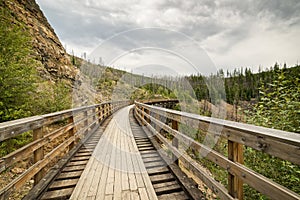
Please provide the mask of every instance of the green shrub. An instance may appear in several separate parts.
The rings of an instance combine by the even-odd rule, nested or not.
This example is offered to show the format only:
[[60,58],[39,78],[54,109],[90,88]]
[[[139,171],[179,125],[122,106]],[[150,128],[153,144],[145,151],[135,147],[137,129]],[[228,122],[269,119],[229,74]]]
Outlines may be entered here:
[[32,114],[30,110],[30,105],[33,99],[33,95],[36,88],[37,74],[35,66],[37,63],[31,55],[32,52],[31,47],[30,38],[26,30],[22,24],[15,22],[8,11],[4,10],[4,8],[0,8],[0,49],[0,122],[16,119],[29,116]]
[[[268,84],[262,84],[259,90],[260,92],[260,100],[254,107],[252,112],[247,112],[248,118],[248,122],[256,125],[288,131],[300,133],[300,101],[299,103],[300,95],[300,87],[298,74],[294,77],[287,77],[283,70],[278,70],[276,73],[272,82]],[[300,180],[300,167],[289,162],[257,151],[250,148],[245,149],[245,164],[250,168],[284,186],[300,194],[299,182]],[[246,187],[245,196],[249,199],[265,199],[267,198],[255,192],[252,188]]]

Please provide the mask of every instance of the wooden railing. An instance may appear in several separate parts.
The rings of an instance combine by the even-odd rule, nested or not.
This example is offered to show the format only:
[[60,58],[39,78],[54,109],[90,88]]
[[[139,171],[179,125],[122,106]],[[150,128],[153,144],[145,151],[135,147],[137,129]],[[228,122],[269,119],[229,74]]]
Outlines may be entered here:
[[[203,181],[205,185],[209,188],[221,199],[243,199],[243,183],[247,184],[251,187],[264,194],[272,199],[284,200],[291,199],[300,199],[300,195],[278,184],[243,165],[243,146],[246,146],[293,163],[300,166],[300,134],[288,132],[229,121],[187,113],[177,111],[146,104],[135,102],[135,114],[140,122],[148,128],[156,138],[160,140],[172,153],[174,157],[178,159],[182,165],[194,175]],[[207,132],[209,125],[219,126],[221,132],[210,133],[216,137],[220,137],[228,141],[228,157],[194,140],[183,133],[178,131],[179,124],[184,124],[194,129]],[[203,170],[197,162],[193,159],[183,150],[178,147],[178,143],[187,145],[194,151],[198,152],[203,151],[207,152],[206,158],[219,166],[228,172],[228,188],[226,188]],[[174,136],[171,143],[160,130],[162,130]],[[168,123],[161,122],[162,117],[164,121]]]
[[[27,131],[32,131],[33,135],[32,142],[13,152],[5,156],[0,159],[0,172],[3,172],[13,166],[20,161],[33,158],[33,164],[24,172],[3,188],[0,191],[0,199],[6,199],[12,191],[20,188],[28,181],[33,178],[35,186],[44,176],[45,172],[44,168],[55,158],[69,151],[78,143],[80,143],[81,139],[95,131],[103,120],[120,108],[130,104],[130,101],[120,101],[116,102],[108,102],[95,105],[68,110],[44,115],[31,117],[2,123],[0,123],[0,142],[13,138]],[[61,138],[56,146],[49,146],[50,142]],[[53,124],[58,123],[59,121],[61,125],[52,126]],[[47,145],[47,151],[43,148]]]

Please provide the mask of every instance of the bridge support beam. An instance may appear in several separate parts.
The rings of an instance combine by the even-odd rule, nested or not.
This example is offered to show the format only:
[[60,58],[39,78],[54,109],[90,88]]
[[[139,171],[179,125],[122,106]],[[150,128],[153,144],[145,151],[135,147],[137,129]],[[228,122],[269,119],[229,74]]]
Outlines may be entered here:
[[[241,179],[234,175],[229,173],[228,176],[228,191],[230,195],[240,200],[244,199],[243,198],[243,183]],[[228,141],[228,159],[235,162],[242,164],[244,163],[243,152],[243,145],[232,141]]]

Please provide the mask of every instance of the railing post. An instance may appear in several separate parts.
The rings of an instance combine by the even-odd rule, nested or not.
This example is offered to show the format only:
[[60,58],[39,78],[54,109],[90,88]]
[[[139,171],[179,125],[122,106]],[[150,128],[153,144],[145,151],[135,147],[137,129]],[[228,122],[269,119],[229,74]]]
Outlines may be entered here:
[[[34,163],[36,163],[44,158],[44,146],[41,146],[41,147],[34,151]],[[44,137],[43,127],[40,127],[40,128],[33,130],[33,139],[34,141]],[[35,185],[43,178],[44,174],[44,169],[41,169],[34,177],[34,185]]]
[[[154,124],[154,127],[157,132],[160,132],[159,128],[160,128],[158,124]],[[154,116],[155,119],[159,120],[160,116],[157,112]]]
[[[74,127],[68,131],[69,133],[69,138],[74,136],[75,132],[75,127]],[[74,124],[74,119],[73,114],[70,118],[69,116],[68,123],[69,124]],[[74,147],[74,143],[75,139],[72,143],[70,143],[69,147],[69,151]]]
[[98,123],[100,124],[102,120],[101,117],[102,119],[101,113],[102,113],[101,109],[101,105],[100,104],[97,108],[98,117],[97,115],[98,119]]
[[[145,113],[144,115],[145,110],[144,107],[141,107],[141,115],[142,119],[145,119]],[[142,125],[145,126],[146,125],[142,120]]]
[[[150,117],[146,116],[145,115],[145,119],[150,125],[151,121]],[[147,114],[150,116],[150,110],[148,109],[146,109],[145,112]]]
[[[229,173],[228,176],[228,190],[229,194],[238,199],[241,200],[243,199],[243,183],[241,179],[234,175]],[[238,162],[238,163],[242,164],[244,163],[243,154],[243,145],[235,142],[229,141],[228,142],[228,159],[234,162]]]
[[112,105],[113,104],[109,103],[109,113],[112,114]]
[[109,116],[108,115],[108,110],[109,112],[108,105],[106,102],[104,109],[105,107],[105,117]]
[[[178,139],[175,137],[173,137],[172,144],[174,147],[178,149],[179,145]],[[178,121],[172,120],[172,129],[177,130],[178,130]],[[173,159],[175,164],[179,165],[179,158],[177,158],[173,153]]]
[[101,107],[101,122],[105,117],[105,104],[102,104]]
[[[84,126],[85,128],[88,127],[88,112],[86,109],[84,112],[84,120],[85,118],[84,122]],[[88,133],[88,129],[87,128],[84,134],[86,135]]]
[[92,111],[93,111],[93,122],[97,121],[96,120],[97,114],[97,108],[95,106]]

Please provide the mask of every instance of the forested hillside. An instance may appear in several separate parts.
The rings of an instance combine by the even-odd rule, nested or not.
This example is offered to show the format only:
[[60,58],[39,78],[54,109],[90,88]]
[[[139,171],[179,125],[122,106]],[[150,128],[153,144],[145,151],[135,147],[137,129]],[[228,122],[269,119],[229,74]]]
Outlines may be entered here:
[[[250,101],[254,99],[258,100],[260,96],[259,89],[263,84],[267,84],[272,82],[276,78],[278,73],[283,72],[285,75],[287,80],[291,80],[293,85],[298,83],[294,82],[299,78],[300,70],[300,66],[296,66],[287,68],[285,64],[283,68],[279,68],[279,65],[276,63],[273,68],[268,69],[264,71],[260,71],[259,73],[253,73],[250,68],[244,68],[236,69],[232,72],[227,71],[225,75],[224,70],[219,70],[216,76],[222,78],[224,78],[226,95],[226,101],[231,104],[239,103],[237,102],[242,101]],[[188,79],[193,88],[194,88],[197,99],[200,100],[204,99],[209,100],[209,92],[206,85],[206,77],[199,75],[193,75],[188,77]]]
[[[245,122],[260,126],[293,132],[300,133],[300,70],[300,66],[288,68],[285,65],[281,70],[277,64],[274,67],[268,70],[254,74],[250,69],[241,70],[243,69],[236,70],[232,73],[227,72],[226,77],[221,70],[217,75],[219,77],[224,77],[226,93],[226,99],[228,103],[235,104],[236,107],[248,101],[248,108],[238,112],[244,112]],[[268,155],[250,148],[244,148],[244,161],[246,166],[284,186],[300,194],[298,185],[300,178],[300,167],[291,163]],[[210,101],[209,94],[206,84],[207,77],[199,76],[190,76],[189,80],[195,91],[198,99]],[[214,175],[215,179],[226,185],[227,175],[225,171],[217,167],[212,163],[204,159],[199,158],[200,162]],[[256,191],[245,185],[245,199],[269,199]],[[214,149],[222,154],[226,155],[227,151],[227,144],[220,139]],[[201,135],[201,131],[195,135]]]

